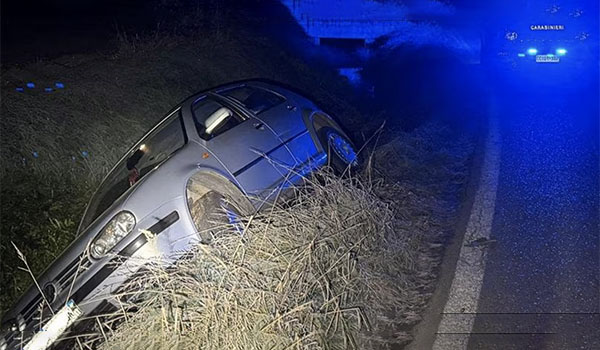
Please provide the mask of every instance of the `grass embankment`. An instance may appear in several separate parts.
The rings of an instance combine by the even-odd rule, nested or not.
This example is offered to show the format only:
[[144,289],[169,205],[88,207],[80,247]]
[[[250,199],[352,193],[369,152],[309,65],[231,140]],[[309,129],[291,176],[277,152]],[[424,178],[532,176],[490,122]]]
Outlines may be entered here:
[[[309,66],[304,62],[287,54],[264,38],[247,36],[240,37],[221,31],[219,35],[185,38],[163,34],[147,38],[130,40],[122,37],[119,50],[110,54],[92,54],[69,56],[19,67],[4,67],[2,71],[1,107],[1,180],[0,245],[2,293],[0,299],[0,314],[31,282],[27,273],[18,269],[17,256],[10,242],[14,242],[25,254],[34,273],[38,274],[59,254],[73,238],[86,202],[103,176],[128,147],[181,100],[198,91],[226,82],[255,77],[268,78],[293,84],[312,93],[320,104],[343,119],[357,120],[357,113],[340,97],[349,95],[350,89],[334,72]],[[64,88],[56,89],[55,82],[64,83]],[[26,88],[27,82],[34,82],[35,88]],[[50,92],[44,92],[45,87],[55,88]],[[16,87],[24,87],[24,92],[17,91]]]
[[[175,344],[184,349],[210,339],[202,348],[263,348],[269,344],[281,349],[288,345],[298,348],[340,347],[403,344],[409,339],[408,331],[417,320],[432,288],[443,240],[447,238],[466,172],[471,146],[467,139],[456,136],[453,131],[430,123],[409,133],[385,131],[381,138],[386,143],[374,148],[368,171],[351,181],[325,178],[326,183],[302,191],[293,205],[254,217],[243,238],[234,234],[224,235],[186,262],[168,277],[158,271],[149,277],[147,295],[138,314],[131,315],[126,327],[105,334],[112,337],[108,348],[139,348]],[[316,102],[338,117],[355,134],[373,134],[375,125],[360,122],[374,118],[362,117],[345,101],[352,100],[352,91],[332,72],[307,65],[262,39],[225,35],[183,41],[176,37],[158,37],[151,41],[129,42],[113,55],[90,55],[70,57],[4,70],[2,92],[2,234],[0,250],[2,257],[2,309],[31,283],[28,274],[17,269],[18,261],[9,241],[14,241],[27,257],[34,273],[39,273],[72,239],[85,203],[107,169],[138,137],[186,95],[224,82],[254,77],[285,81],[311,93]],[[66,88],[46,93],[41,90],[59,80]],[[14,88],[35,81],[36,88],[18,92]],[[151,293],[158,289],[185,293]]]

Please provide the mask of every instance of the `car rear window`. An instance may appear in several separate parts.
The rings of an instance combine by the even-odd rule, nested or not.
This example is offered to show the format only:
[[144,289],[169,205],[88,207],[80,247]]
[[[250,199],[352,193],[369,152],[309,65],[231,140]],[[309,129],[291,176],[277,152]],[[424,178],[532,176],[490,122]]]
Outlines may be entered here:
[[255,114],[259,114],[275,106],[285,102],[285,98],[270,91],[261,88],[244,85],[244,86],[237,87],[220,92],[220,94],[234,99],[238,101]]

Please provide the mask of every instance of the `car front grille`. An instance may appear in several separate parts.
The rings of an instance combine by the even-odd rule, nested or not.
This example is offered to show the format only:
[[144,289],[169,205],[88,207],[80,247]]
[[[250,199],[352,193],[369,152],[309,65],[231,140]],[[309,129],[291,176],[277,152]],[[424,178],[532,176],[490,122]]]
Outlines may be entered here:
[[56,278],[57,284],[60,290],[68,290],[77,275],[80,274],[86,270],[91,266],[91,261],[87,258],[87,254],[83,253],[85,254],[76,259],[67,266]]
[[[19,319],[15,320],[17,325],[20,323],[24,328],[23,332],[18,330],[9,332],[5,339],[8,346],[7,349],[21,349],[26,343],[41,326],[52,315],[47,304],[44,300],[41,293],[38,292],[34,297],[19,313]],[[54,278],[52,282],[56,288],[56,294],[69,290],[74,281],[80,274],[91,266],[91,262],[85,253],[75,259],[70,263],[58,274]],[[64,303],[53,303],[53,311],[57,311]]]

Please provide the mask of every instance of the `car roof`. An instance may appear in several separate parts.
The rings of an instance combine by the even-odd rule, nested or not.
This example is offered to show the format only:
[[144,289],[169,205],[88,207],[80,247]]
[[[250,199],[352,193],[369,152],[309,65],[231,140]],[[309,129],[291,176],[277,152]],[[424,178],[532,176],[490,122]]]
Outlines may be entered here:
[[256,79],[251,79],[247,80],[243,80],[231,82],[220,85],[198,92],[187,98],[181,103],[177,106],[183,108],[186,106],[190,105],[194,102],[199,98],[211,94],[219,94],[220,91],[227,90],[233,88],[247,85],[251,86],[255,86],[265,88],[278,92],[282,91],[287,90],[277,83],[264,80]]

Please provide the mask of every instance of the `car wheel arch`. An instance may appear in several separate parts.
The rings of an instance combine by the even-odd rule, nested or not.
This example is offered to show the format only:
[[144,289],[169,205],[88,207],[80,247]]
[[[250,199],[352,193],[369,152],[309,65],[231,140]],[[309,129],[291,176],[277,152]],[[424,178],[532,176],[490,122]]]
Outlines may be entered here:
[[311,117],[312,123],[316,130],[326,126],[330,126],[335,127],[335,123],[331,117],[323,112],[319,111],[315,111],[312,115]]
[[215,171],[202,169],[192,174],[186,182],[186,198],[188,206],[188,209],[191,209],[193,203],[210,191],[214,191],[219,193],[235,203],[236,207],[242,210],[244,215],[249,215],[255,210],[250,201],[241,188],[237,184],[227,177]]
[[348,136],[334,119],[326,113],[320,110],[316,110],[311,112],[307,117],[307,125],[310,129],[313,140],[318,147],[321,148],[321,151],[325,151],[325,145],[323,145],[319,137],[320,130],[326,127],[334,128],[338,131],[344,136],[349,139]]

